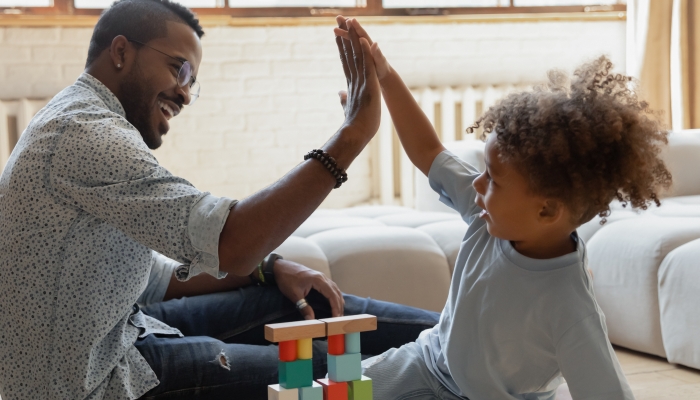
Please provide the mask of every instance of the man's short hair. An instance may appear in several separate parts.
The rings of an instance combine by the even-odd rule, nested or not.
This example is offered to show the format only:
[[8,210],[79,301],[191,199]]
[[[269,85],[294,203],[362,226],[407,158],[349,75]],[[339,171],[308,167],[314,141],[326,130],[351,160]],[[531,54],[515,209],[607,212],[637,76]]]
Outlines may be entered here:
[[172,21],[184,23],[191,27],[201,39],[204,34],[203,30],[194,14],[188,8],[168,0],[119,0],[114,2],[112,6],[103,12],[94,29],[89,48],[86,67],[96,60],[103,51],[109,47],[116,36],[122,35],[130,39],[145,43],[157,38],[161,38],[167,35],[167,22]]

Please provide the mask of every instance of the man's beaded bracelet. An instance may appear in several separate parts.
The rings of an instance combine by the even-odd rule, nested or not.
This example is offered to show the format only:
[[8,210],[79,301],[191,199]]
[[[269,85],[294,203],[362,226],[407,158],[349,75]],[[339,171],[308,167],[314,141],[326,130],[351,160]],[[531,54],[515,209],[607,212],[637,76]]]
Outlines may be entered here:
[[313,158],[319,161],[326,167],[336,180],[336,184],[334,188],[339,188],[348,179],[346,171],[337,166],[337,163],[334,158],[324,151],[319,149],[314,149],[308,153],[304,156],[304,160],[309,160],[307,159]]

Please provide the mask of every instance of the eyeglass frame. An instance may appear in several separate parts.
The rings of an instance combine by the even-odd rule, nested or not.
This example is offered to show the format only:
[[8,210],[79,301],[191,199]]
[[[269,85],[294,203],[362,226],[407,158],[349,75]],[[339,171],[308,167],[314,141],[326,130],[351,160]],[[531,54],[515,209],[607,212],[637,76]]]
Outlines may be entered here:
[[[191,99],[187,105],[191,107],[199,97],[201,89],[201,84],[197,81],[195,76],[191,73],[189,84],[180,85],[179,78],[180,74],[183,69],[185,64],[189,64],[191,72],[193,68],[192,65],[188,60],[175,57],[168,54],[151,46],[136,40],[126,38],[128,41],[147,47],[166,56],[175,60],[181,63],[181,65],[177,75],[178,77],[178,85],[181,87],[189,86],[189,91]],[[191,90],[195,87],[195,83],[198,86],[196,91]]]

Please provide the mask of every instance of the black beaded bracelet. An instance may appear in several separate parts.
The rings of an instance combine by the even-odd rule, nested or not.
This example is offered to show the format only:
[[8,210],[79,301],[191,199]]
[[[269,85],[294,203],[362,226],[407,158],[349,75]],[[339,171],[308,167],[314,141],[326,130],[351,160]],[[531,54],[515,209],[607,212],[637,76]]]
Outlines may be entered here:
[[307,159],[313,158],[319,161],[326,167],[336,180],[336,184],[334,188],[339,188],[348,179],[346,171],[337,166],[337,163],[334,158],[324,151],[319,149],[314,149],[308,153],[304,156],[304,160],[309,160]]

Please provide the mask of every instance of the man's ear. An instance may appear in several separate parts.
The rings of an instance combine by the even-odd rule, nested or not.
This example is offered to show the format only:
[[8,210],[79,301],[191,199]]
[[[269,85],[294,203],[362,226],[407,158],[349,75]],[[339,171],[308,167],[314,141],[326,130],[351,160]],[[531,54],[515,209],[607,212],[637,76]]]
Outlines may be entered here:
[[115,69],[120,70],[125,68],[130,57],[130,48],[128,40],[125,36],[119,35],[114,38],[112,42],[109,50],[110,58]]
[[560,220],[564,216],[565,210],[564,204],[561,201],[553,199],[546,199],[543,203],[541,208],[539,212],[538,219],[542,222],[548,224],[554,223]]

